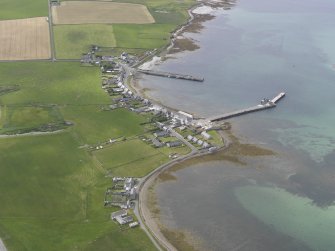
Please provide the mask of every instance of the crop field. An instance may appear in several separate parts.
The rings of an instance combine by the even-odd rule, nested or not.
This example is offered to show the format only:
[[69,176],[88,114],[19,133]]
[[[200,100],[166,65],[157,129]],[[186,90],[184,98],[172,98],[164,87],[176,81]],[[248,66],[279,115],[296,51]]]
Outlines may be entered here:
[[89,1],[68,1],[62,2],[60,6],[52,6],[53,23],[57,25],[58,24],[86,24],[103,23],[107,24],[116,23],[127,23],[140,24],[153,23],[155,21],[148,10],[146,6],[137,4],[121,3],[111,2]]
[[112,25],[104,24],[83,24],[81,25],[60,25],[54,26],[54,32],[56,51],[56,57],[61,59],[65,58],[76,59],[80,58],[82,54],[88,52],[91,45],[95,44],[96,45],[107,47],[115,47],[116,43],[113,31]]
[[189,18],[187,11],[191,6],[195,4],[196,0],[182,0],[184,1],[176,0],[117,0],[118,2],[131,3],[141,4],[146,5],[151,14],[155,18],[156,23],[161,24],[172,24],[179,25],[185,22]]
[[49,28],[48,23],[45,17],[40,17],[36,18],[32,18],[12,20],[0,21],[0,32],[1,36],[0,45],[0,60],[9,60],[32,59],[46,59],[50,58],[50,45]]
[[160,152],[156,149],[144,142],[138,139],[134,139],[119,143],[114,144],[101,150],[93,151],[93,155],[97,158],[104,168],[110,170],[112,175],[121,176],[130,176],[141,177],[143,176],[168,160],[168,157]]

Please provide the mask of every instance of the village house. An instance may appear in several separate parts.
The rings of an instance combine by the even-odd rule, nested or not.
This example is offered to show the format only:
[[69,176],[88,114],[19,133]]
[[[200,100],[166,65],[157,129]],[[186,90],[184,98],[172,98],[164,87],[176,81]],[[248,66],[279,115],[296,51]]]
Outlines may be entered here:
[[182,144],[182,142],[180,141],[170,141],[172,142],[168,142],[166,143],[167,147],[171,147],[169,148],[174,147],[181,146]]
[[209,134],[205,131],[204,130],[201,134],[206,140],[207,138],[207,140],[211,138],[211,135]]
[[154,135],[156,137],[165,137],[169,136],[169,133],[166,131],[157,131],[159,132],[155,132]]

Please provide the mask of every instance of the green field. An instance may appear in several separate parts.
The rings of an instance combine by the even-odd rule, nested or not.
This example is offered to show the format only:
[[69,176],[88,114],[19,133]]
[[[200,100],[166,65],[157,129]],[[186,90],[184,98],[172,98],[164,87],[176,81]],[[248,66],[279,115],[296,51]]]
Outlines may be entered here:
[[24,0],[1,0],[0,11],[0,20],[15,19],[20,19],[24,18],[35,17],[48,16],[48,1],[46,0],[34,0],[30,1]]
[[144,133],[144,127],[139,124],[146,122],[146,118],[137,114],[124,109],[118,109],[110,111],[102,111],[99,106],[70,106],[62,109],[65,119],[75,123],[75,129],[78,135],[78,140],[82,143],[95,144],[109,140],[111,138],[115,138],[123,136],[128,137]]
[[78,63],[56,62],[58,63],[44,62],[15,62],[11,63],[0,63],[0,86],[16,85],[20,85],[20,90],[0,96],[0,104],[5,104],[26,105],[42,103],[47,104],[71,104],[75,105],[100,104],[104,104],[109,103],[110,99],[101,88],[101,74],[98,68],[92,67],[83,67]]
[[116,38],[116,46],[124,48],[133,48],[152,49],[159,48],[169,43],[170,33],[175,26],[170,24],[151,24],[147,25],[125,24],[116,24],[113,25],[115,40]]
[[[7,130],[24,130],[63,121],[69,121],[74,124],[58,134],[34,136],[24,136],[0,139],[0,236],[9,251],[31,251],[62,250],[66,251],[85,250],[123,250],[127,251],[140,250],[156,250],[144,232],[139,228],[121,231],[118,225],[110,220],[110,212],[118,209],[105,208],[103,204],[105,189],[111,185],[111,178],[105,178],[107,174],[126,176],[143,176],[163,163],[168,161],[168,154],[172,152],[188,152],[188,148],[170,149],[164,148],[156,149],[136,137],[145,134],[149,126],[142,125],[151,118],[133,113],[125,109],[105,110],[111,102],[111,98],[101,89],[101,73],[98,67],[84,67],[76,62],[14,62],[0,64],[0,135]],[[122,47],[129,51],[158,48],[166,45],[170,38],[170,32],[187,19],[187,9],[195,0],[129,0],[120,2],[132,2],[146,5],[158,23],[147,25],[88,25],[54,26],[56,53],[57,58],[78,58],[91,44]],[[0,20],[44,16],[48,16],[48,0],[1,0],[0,9]],[[125,141],[114,144],[97,151],[88,151],[88,147],[118,137],[125,137]]]
[[112,145],[103,149],[95,151],[92,154],[96,157],[98,161],[104,168],[109,170],[112,175],[117,176],[130,176],[141,177],[145,175],[165,162],[168,161],[168,157],[156,149],[149,145],[138,139],[134,139]]
[[187,21],[188,16],[187,9],[188,9],[197,2],[193,0],[185,0],[181,1],[177,0],[116,0],[116,2],[120,2],[135,3],[146,5],[151,14],[155,18],[156,23],[161,24],[170,24],[179,25]]
[[[57,250],[130,250],[154,250],[150,241],[140,228],[122,232],[117,225],[110,220],[110,214],[114,209],[106,209],[103,205],[104,191],[112,183],[106,176],[109,170],[100,165],[93,156],[81,145],[95,144],[113,137],[125,136],[130,137],[144,133],[144,127],[140,125],[149,119],[124,109],[105,111],[101,109],[110,103],[108,95],[102,91],[99,69],[91,67],[81,67],[76,63],[39,63],[0,63],[0,85],[19,85],[21,90],[2,95],[0,99],[1,107],[1,126],[20,127],[36,126],[59,119],[73,122],[73,126],[58,134],[39,136],[25,136],[13,138],[0,138],[0,175],[2,179],[0,183],[0,235],[9,250],[30,250],[34,251]],[[157,159],[154,157],[132,162],[123,171],[122,167],[117,171],[126,175],[145,174],[148,170],[156,167]],[[159,153],[160,161],[166,157]]]
[[0,121],[0,134],[8,133],[25,132],[34,131],[34,129],[43,126],[51,125],[55,126],[55,125],[63,123],[64,121],[62,117],[57,108],[48,106],[3,106],[2,113],[3,111],[3,117]]
[[109,219],[111,210],[103,207],[104,190],[110,185],[111,180],[104,177],[104,173],[100,168],[96,168],[87,152],[78,148],[75,137],[72,133],[64,133],[56,135],[48,136],[25,137],[13,139],[0,140],[0,157],[1,161],[0,172],[1,181],[0,186],[0,234],[10,250],[72,250],[104,250],[108,245],[108,249],[117,250],[153,250],[150,242],[144,233],[139,228],[131,231],[122,232],[116,224]]
[[97,45],[107,47],[116,47],[116,42],[113,33],[113,29],[112,25],[100,24],[89,24],[85,25],[60,25],[54,26],[54,32],[56,51],[56,58],[64,58],[77,59],[81,57],[82,53],[85,53],[89,51],[91,45]]
[[[106,47],[115,47],[118,53],[123,51],[134,52],[134,49],[143,49],[150,50],[163,47],[169,43],[171,34],[180,24],[185,23],[188,18],[187,9],[196,2],[193,0],[178,1],[160,0],[118,0],[118,2],[136,3],[146,5],[148,9],[157,22],[153,24],[118,24],[108,25],[104,24],[74,25],[60,25],[54,26],[56,53],[56,58],[79,58],[81,54],[87,52],[90,45],[94,44]],[[140,52],[135,50],[135,53]]]

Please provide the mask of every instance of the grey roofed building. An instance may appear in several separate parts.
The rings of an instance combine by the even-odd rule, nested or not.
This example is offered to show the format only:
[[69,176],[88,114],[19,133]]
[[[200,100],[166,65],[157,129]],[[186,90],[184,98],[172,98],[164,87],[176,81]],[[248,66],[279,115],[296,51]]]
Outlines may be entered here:
[[193,138],[193,136],[189,135],[187,136],[187,140],[191,141]]
[[166,131],[157,131],[159,132],[155,132],[154,135],[156,137],[165,137],[169,136],[169,133]]
[[123,217],[127,215],[127,210],[118,210],[120,211],[113,212],[111,215],[111,219],[114,220],[115,218],[120,216]]
[[206,142],[204,142],[203,145],[204,148],[206,148],[210,147],[210,144]]
[[210,139],[211,137],[212,136],[205,131],[204,131],[200,133],[202,134],[201,135],[206,139]]
[[183,145],[182,144],[182,142],[180,141],[170,141],[172,142],[168,142],[165,144],[169,147],[175,147]]
[[155,139],[152,139],[152,143],[157,147],[162,147],[163,145],[157,138],[153,138]]
[[115,92],[123,92],[123,89],[121,88],[112,88],[112,91]]
[[202,140],[198,140],[197,143],[199,146],[203,145],[203,141]]
[[123,225],[129,223],[133,221],[133,217],[132,216],[128,216],[122,217],[123,216],[118,216],[115,218],[117,222],[121,225]]

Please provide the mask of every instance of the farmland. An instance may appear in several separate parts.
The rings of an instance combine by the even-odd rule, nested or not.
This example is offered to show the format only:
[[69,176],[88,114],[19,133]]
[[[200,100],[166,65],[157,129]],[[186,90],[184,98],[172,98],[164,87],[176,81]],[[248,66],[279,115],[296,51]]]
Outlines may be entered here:
[[87,52],[92,44],[97,44],[101,46],[108,47],[115,47],[116,43],[113,31],[112,25],[104,24],[84,24],[80,25],[60,25],[54,26],[54,31],[56,50],[56,57],[61,59],[64,58],[72,58],[76,59],[81,57],[82,53]]
[[48,1],[44,0],[35,0],[31,1],[23,0],[1,0],[0,16],[0,20],[19,19],[25,18],[38,17],[47,16],[48,14]]
[[93,152],[94,155],[102,165],[105,168],[110,171],[111,174],[115,176],[125,176],[129,175],[132,176],[141,177],[153,170],[153,167],[156,167],[162,164],[168,160],[168,157],[163,154],[151,146],[145,143],[138,139],[134,139],[126,142],[117,143],[107,148]]
[[[142,135],[149,134],[146,127],[151,115],[140,115],[123,108],[108,110],[112,100],[101,88],[101,73],[99,68],[82,66],[77,62],[50,61],[0,62],[0,134],[11,133],[21,133],[31,129],[67,121],[71,124],[56,134],[33,135],[21,135],[17,137],[0,137],[0,236],[9,250],[43,251],[48,250],[95,250],[156,250],[145,233],[139,228],[124,232],[110,220],[110,214],[116,208],[104,208],[103,203],[105,189],[112,184],[109,175],[142,176],[169,160],[168,155],[172,150],[165,148],[157,149],[139,139]],[[53,26],[57,58],[78,58],[92,43],[108,47],[118,46],[120,50],[142,50],[164,47],[169,41],[171,32],[188,17],[186,10],[194,0],[175,1],[165,0],[120,0],[112,6],[129,6],[124,10],[119,9],[115,15],[108,15],[115,20],[104,20],[104,8],[96,12],[90,10],[95,16],[80,17],[80,12],[87,10],[89,2],[85,2],[80,9],[71,9],[79,14],[74,18],[85,24],[71,25],[58,24]],[[27,2],[26,0],[2,0],[0,13],[0,29],[1,39],[0,60],[50,58],[49,26],[46,18],[48,14],[48,0],[36,0]],[[91,147],[112,138],[121,138],[120,142],[115,143],[98,150]],[[121,15],[123,10],[131,11],[130,7],[134,7],[132,16],[128,13]],[[181,148],[175,152],[187,152],[189,149]],[[61,19],[65,11],[54,19]],[[121,5],[128,2],[138,5]],[[111,2],[98,1],[106,4]]]
[[40,107],[32,106],[3,106],[3,116],[2,123],[0,123],[0,134],[9,134],[29,132],[43,129],[46,130],[54,130],[62,128],[61,124],[64,124],[62,117],[59,112],[57,108],[48,106],[38,106]]
[[[0,175],[7,178],[1,181],[0,190],[5,192],[0,193],[1,204],[0,213],[0,233],[6,244],[10,250],[32,250],[36,251],[43,250],[90,250],[103,249],[107,240],[110,247],[116,247],[115,250],[153,250],[148,238],[139,228],[134,231],[122,232],[109,218],[110,210],[103,208],[102,203],[104,190],[109,184],[101,169],[97,169],[86,151],[78,148],[74,133],[63,133],[57,135],[47,136],[25,137],[14,139],[0,140],[0,156],[1,162]],[[100,241],[94,242],[97,238]]]
[[109,24],[114,23],[132,23],[137,24],[154,23],[154,19],[144,5],[124,3],[111,2],[89,1],[68,1],[62,2],[60,6],[52,6],[53,22],[55,24],[84,24],[105,23]]
[[46,18],[41,17],[39,18],[31,18],[16,20],[12,20],[0,21],[0,32],[1,36],[0,45],[0,60],[9,60],[32,59],[45,59],[50,58],[50,48],[49,27]]
[[174,29],[174,25],[168,24],[162,24],[142,25],[120,24],[113,25],[115,40],[116,38],[116,46],[124,48],[133,48],[150,49],[159,48],[167,44],[170,38],[170,31]]
[[0,96],[0,102],[3,104],[29,105],[38,103],[47,104],[70,105],[106,104],[110,102],[110,98],[106,94],[100,87],[100,73],[98,68],[88,67],[82,67],[77,63],[59,62],[55,63],[47,62],[36,62],[32,63],[26,62],[14,62],[12,63],[4,63],[0,64],[0,86],[17,85],[21,88],[19,91],[13,92]]
[[[99,69],[90,67],[81,67],[76,63],[26,62],[0,63],[0,86],[19,85],[20,89],[1,96],[1,123],[13,127],[27,127],[51,122],[60,118],[71,121],[75,124],[58,134],[38,136],[26,136],[14,138],[0,138],[0,175],[7,178],[0,183],[0,195],[2,205],[0,209],[0,236],[10,250],[104,250],[107,245],[115,250],[155,250],[147,237],[140,229],[123,233],[109,218],[112,209],[103,208],[103,197],[105,189],[110,185],[111,180],[105,177],[108,170],[95,161],[94,156],[81,146],[87,144],[94,144],[112,137],[135,137],[145,131],[140,124],[148,119],[123,109],[102,112],[101,108],[110,102],[107,94],[101,90]],[[120,168],[119,172],[134,174],[145,174],[146,170],[156,168],[157,161],[149,158],[144,162],[134,162],[128,165],[127,171]],[[133,168],[136,172],[130,172]]]

